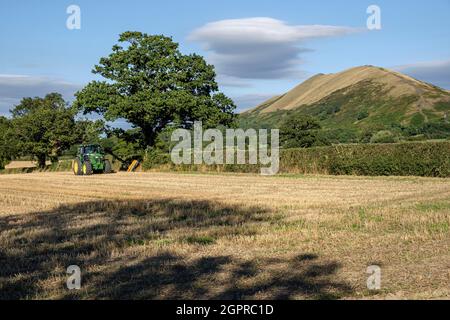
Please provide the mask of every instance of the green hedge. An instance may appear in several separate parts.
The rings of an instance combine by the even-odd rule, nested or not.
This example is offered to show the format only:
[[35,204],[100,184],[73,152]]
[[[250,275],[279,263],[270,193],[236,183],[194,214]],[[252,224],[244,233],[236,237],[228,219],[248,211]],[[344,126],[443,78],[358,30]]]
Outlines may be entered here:
[[298,171],[304,173],[325,173],[337,175],[352,175],[385,176],[389,175],[400,176],[419,176],[442,177],[450,177],[450,142],[428,142],[422,143],[377,144],[363,145],[347,145],[301,150],[285,150],[281,155],[282,172]]
[[[450,141],[440,141],[438,142],[412,142],[392,144],[358,144],[342,145],[304,149],[293,149],[281,150],[280,157],[280,173],[322,174],[341,175],[386,176],[415,176],[450,177]],[[250,165],[219,165],[215,166],[197,165],[172,165],[169,154],[163,154],[158,156],[154,155],[144,160],[143,169],[162,169],[182,171],[206,171],[259,173],[259,167]]]

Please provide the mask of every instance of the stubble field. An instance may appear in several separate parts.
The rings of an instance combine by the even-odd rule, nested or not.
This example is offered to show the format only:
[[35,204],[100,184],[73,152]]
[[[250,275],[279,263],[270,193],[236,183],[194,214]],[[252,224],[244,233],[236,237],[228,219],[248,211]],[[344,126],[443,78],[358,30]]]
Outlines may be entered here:
[[[219,174],[127,173],[81,177],[68,173],[33,173],[0,176],[0,299],[167,299],[192,298],[215,299],[311,299],[450,298],[450,181],[446,179],[385,177],[381,178],[315,176],[287,176],[265,177],[255,175]],[[68,290],[66,268],[70,265],[78,265],[82,273],[81,290]],[[381,267],[381,290],[367,290],[367,268],[370,264]]]

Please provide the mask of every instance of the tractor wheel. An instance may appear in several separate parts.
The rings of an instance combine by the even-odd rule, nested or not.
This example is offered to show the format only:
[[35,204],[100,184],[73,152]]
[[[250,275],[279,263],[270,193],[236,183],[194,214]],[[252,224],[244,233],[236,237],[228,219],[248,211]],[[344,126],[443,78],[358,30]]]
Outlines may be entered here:
[[106,159],[104,162],[104,173],[107,174],[111,173],[112,171],[112,169],[110,161]]
[[91,163],[89,161],[85,161],[83,164],[82,169],[83,174],[86,175],[92,175],[93,173],[93,171]]
[[82,169],[82,165],[80,160],[79,159],[75,159],[72,164],[72,168],[75,175],[81,175],[83,174]]

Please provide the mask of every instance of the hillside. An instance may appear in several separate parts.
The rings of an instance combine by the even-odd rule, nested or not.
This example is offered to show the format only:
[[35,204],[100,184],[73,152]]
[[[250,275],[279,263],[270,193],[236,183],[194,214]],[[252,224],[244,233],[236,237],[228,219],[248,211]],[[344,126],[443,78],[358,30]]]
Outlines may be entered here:
[[394,71],[372,66],[364,66],[354,68],[335,74],[318,74],[309,79],[282,95],[271,98],[250,111],[241,114],[240,119],[242,127],[265,127],[274,128],[278,127],[284,118],[297,113],[312,115],[319,119],[324,129],[340,129],[356,134],[365,131],[374,131],[386,129],[403,130],[407,128],[420,128],[429,124],[447,127],[450,109],[450,92]]

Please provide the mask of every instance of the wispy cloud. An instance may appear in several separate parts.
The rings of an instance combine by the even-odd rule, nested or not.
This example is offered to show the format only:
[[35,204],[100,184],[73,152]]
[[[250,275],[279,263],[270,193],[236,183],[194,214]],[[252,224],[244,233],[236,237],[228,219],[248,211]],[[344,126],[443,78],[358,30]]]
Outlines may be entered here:
[[450,89],[450,60],[444,60],[442,61],[438,61],[422,62],[394,67],[393,69],[399,71],[417,79],[433,84],[446,89]]
[[249,80],[247,80],[235,77],[220,74],[216,77],[217,83],[218,81],[219,86],[229,87],[238,88],[249,88],[253,87],[253,83]]
[[83,86],[77,84],[71,83],[63,80],[40,76],[18,75],[0,74],[0,115],[7,115],[9,110],[15,105],[19,103],[22,98],[29,97],[43,96],[51,92],[57,92],[62,94],[65,99],[70,100],[73,98],[73,94]]
[[293,78],[304,78],[307,74],[298,68],[302,61],[300,54],[312,51],[303,45],[305,41],[316,38],[342,36],[360,31],[360,29],[340,26],[316,25],[289,25],[283,21],[265,17],[254,18],[223,20],[209,23],[195,30],[189,35],[188,40],[196,41],[202,44],[205,50],[210,52],[209,59],[217,67],[219,74],[232,77],[247,79],[270,79]]
[[276,94],[269,94],[263,93],[261,94],[247,94],[235,96],[232,97],[234,102],[235,102],[238,107],[236,111],[239,113],[245,111],[258,105],[272,97],[276,96]]

